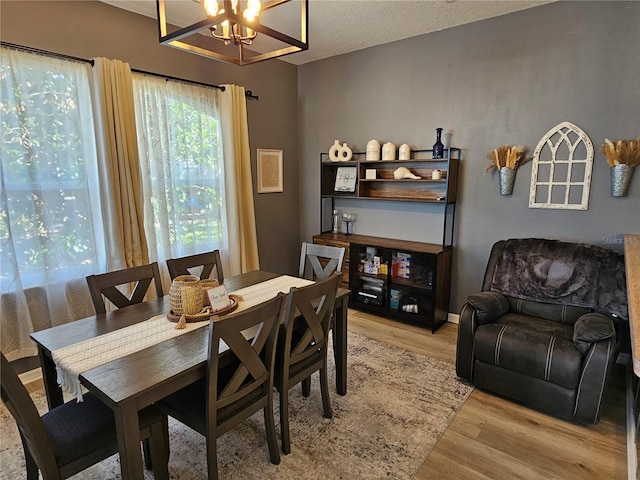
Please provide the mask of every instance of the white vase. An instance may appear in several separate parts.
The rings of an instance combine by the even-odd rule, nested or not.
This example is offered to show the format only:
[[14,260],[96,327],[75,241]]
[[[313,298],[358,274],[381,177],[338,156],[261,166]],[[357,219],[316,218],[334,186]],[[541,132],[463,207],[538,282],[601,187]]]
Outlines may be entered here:
[[402,144],[399,149],[399,157],[398,155],[399,160],[409,160],[410,158],[410,148],[408,144]]
[[342,148],[340,144],[339,140],[334,140],[334,144],[330,147],[329,152],[329,157],[330,161],[335,162],[340,161],[339,154],[340,149]]
[[343,145],[340,149],[338,153],[338,156],[341,161],[348,161],[352,159],[352,153],[353,155],[352,148],[348,147],[347,143],[343,143]]
[[395,145],[389,142],[388,142],[383,145],[382,150],[382,160],[395,160],[395,157],[396,149]]
[[366,161],[375,161],[380,160],[380,144],[377,140],[373,139],[367,143],[366,154]]

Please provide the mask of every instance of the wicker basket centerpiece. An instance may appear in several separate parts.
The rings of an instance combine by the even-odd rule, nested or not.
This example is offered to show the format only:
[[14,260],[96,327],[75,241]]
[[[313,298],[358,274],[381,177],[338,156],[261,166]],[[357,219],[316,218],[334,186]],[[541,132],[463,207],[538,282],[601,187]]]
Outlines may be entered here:
[[174,279],[170,288],[170,299],[169,301],[172,313],[179,316],[183,314],[190,315],[195,315],[201,312],[204,307],[210,304],[206,290],[214,287],[218,285],[218,280],[201,280],[197,277],[192,275],[180,275]]

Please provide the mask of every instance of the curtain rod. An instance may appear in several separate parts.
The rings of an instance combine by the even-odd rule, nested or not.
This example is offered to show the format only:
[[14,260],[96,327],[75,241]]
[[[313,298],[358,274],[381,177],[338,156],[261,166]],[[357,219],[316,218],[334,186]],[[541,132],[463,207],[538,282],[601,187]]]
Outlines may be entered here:
[[[6,47],[33,53],[84,63],[89,63],[92,67],[95,61],[78,57],[58,53],[21,45],[0,41],[0,45]],[[223,86],[184,79],[167,75],[131,68],[132,72],[159,77],[169,80],[179,81],[196,85],[215,88],[225,92],[225,87]],[[252,90],[246,90],[245,95],[246,97],[257,100],[259,99],[258,95],[253,95]]]

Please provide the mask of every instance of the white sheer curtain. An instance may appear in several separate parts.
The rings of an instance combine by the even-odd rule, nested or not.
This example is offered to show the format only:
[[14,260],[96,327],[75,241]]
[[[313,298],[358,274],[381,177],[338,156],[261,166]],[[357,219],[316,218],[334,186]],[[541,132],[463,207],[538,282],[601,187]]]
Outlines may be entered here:
[[140,162],[143,181],[145,229],[149,248],[150,261],[158,261],[162,267],[165,259],[220,249],[225,274],[231,274],[228,263],[229,245],[225,207],[225,188],[218,100],[218,90],[141,74],[134,74],[133,78]]
[[91,314],[92,308],[84,276],[103,270],[105,264],[102,225],[99,207],[97,168],[89,84],[89,65],[55,59],[2,47],[0,67],[0,101],[2,129],[0,175],[0,228],[1,348],[10,360],[36,353],[29,335],[32,331],[63,323]]

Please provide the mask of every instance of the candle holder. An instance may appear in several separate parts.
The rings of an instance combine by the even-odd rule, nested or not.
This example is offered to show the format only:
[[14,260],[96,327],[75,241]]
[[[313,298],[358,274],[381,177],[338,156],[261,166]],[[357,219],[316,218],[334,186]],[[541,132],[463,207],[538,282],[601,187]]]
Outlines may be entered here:
[[344,224],[344,233],[348,235],[354,234],[353,233],[353,224],[356,220],[356,215],[352,213],[349,213],[345,212],[342,216],[342,220]]

